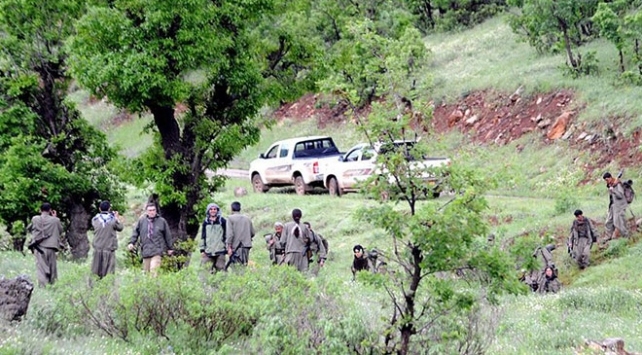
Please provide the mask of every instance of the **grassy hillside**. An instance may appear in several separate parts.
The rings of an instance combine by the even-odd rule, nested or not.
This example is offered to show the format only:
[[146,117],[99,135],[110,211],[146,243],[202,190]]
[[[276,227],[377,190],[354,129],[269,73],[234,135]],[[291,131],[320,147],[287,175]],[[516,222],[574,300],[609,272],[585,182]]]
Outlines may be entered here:
[[426,43],[433,53],[433,70],[430,74],[434,77],[433,97],[437,100],[455,101],[462,95],[475,90],[490,89],[512,93],[522,85],[525,93],[546,92],[563,88],[568,88],[576,91],[578,103],[586,106],[579,118],[584,121],[608,120],[613,117],[626,118],[627,130],[642,125],[641,115],[642,111],[642,87],[622,85],[617,81],[616,51],[612,44],[602,40],[593,41],[580,49],[580,53],[591,51],[597,51],[600,69],[599,75],[582,77],[577,80],[565,75],[562,69],[566,59],[563,53],[555,55],[541,55],[512,32],[504,17],[500,16],[492,19],[472,29],[460,32],[432,35],[426,38]]
[[[457,163],[476,168],[483,174],[500,182],[499,187],[488,195],[489,207],[487,218],[500,243],[506,243],[514,237],[525,234],[541,236],[541,245],[557,240],[558,246],[554,256],[563,273],[562,279],[567,283],[560,294],[550,296],[532,295],[502,298],[498,333],[489,350],[493,354],[573,354],[575,348],[587,339],[600,340],[607,337],[623,337],[627,343],[627,349],[642,351],[642,337],[639,333],[642,311],[641,305],[642,244],[630,246],[616,242],[587,269],[580,272],[570,261],[562,242],[568,233],[574,209],[581,208],[587,216],[599,222],[605,220],[607,197],[599,172],[593,172],[588,183],[578,185],[585,177],[585,165],[593,159],[588,152],[576,150],[565,141],[547,145],[530,135],[504,146],[474,144],[457,131],[443,135],[429,137],[435,155],[447,155]],[[579,121],[596,122],[621,116],[622,131],[629,132],[642,124],[642,88],[616,85],[615,51],[607,42],[595,41],[581,51],[600,49],[601,75],[576,79],[567,78],[560,69],[564,62],[564,55],[539,55],[515,36],[500,16],[461,33],[432,35],[426,39],[434,58],[431,74],[434,80],[433,92],[426,94],[438,101],[454,102],[471,91],[489,89],[511,93],[522,85],[526,93],[545,92],[568,87],[576,92],[576,105],[585,107],[579,117]],[[273,190],[266,194],[250,194],[239,199],[244,209],[253,219],[258,231],[251,257],[255,263],[253,271],[267,276],[269,260],[263,245],[262,234],[270,232],[274,221],[287,221],[291,208],[302,207],[305,219],[329,240],[331,253],[327,267],[312,282],[323,288],[339,288],[343,297],[354,301],[363,310],[363,320],[377,324],[384,311],[376,301],[384,292],[375,290],[372,298],[356,296],[349,269],[352,245],[359,244],[369,247],[388,248],[387,240],[381,232],[355,220],[353,213],[360,206],[376,203],[357,194],[350,194],[337,199],[324,194],[302,197],[284,190]],[[44,335],[42,324],[33,316],[50,305],[55,289],[35,289],[29,320],[13,328],[0,328],[0,354],[27,353],[157,353],[164,339],[150,339],[142,344],[131,344],[104,338],[98,333],[70,338],[49,336],[37,344],[30,340]],[[151,135],[141,133],[150,118],[111,122],[118,110],[102,102],[89,104],[87,93],[78,90],[72,98],[91,122],[105,131],[112,143],[118,145],[125,156],[135,156],[151,144]],[[363,139],[348,122],[319,129],[314,119],[289,118],[276,123],[271,130],[264,130],[259,144],[243,151],[230,165],[244,170],[254,158],[276,140],[308,134],[327,134],[333,136],[343,152]],[[4,253],[0,261],[0,271],[7,277],[25,274],[36,279],[32,259],[16,253]],[[235,197],[232,192],[237,185],[251,190],[248,180],[228,180],[225,190],[210,197],[226,210]],[[60,277],[90,270],[89,261],[79,264],[60,262]],[[124,246],[138,212],[127,211],[126,229],[121,235],[120,246]],[[146,193],[132,190],[128,199],[131,206],[137,206],[144,202]],[[124,269],[125,251],[118,253],[119,275],[136,272]],[[637,168],[627,170],[627,177],[639,180],[642,170]],[[637,216],[642,209],[642,203],[639,196],[631,207]],[[437,200],[422,202],[443,204],[448,201],[448,195]],[[618,167],[613,163],[602,168],[615,171]],[[198,255],[193,255],[192,265],[198,265]]]

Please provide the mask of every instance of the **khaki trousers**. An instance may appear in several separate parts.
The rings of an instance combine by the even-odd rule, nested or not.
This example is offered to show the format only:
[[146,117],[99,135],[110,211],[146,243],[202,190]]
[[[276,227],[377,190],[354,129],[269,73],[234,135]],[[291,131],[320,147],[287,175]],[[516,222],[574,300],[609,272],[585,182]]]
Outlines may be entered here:
[[152,275],[155,276],[157,275],[157,270],[160,268],[161,264],[161,255],[157,255],[149,258],[143,258],[143,270],[146,272],[151,272]]

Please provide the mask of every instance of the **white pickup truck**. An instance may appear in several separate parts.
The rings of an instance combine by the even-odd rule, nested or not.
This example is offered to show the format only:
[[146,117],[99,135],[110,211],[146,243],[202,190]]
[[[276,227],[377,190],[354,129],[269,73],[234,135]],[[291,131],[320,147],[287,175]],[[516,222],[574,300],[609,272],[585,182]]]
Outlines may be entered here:
[[[373,146],[368,143],[360,143],[351,148],[345,155],[339,156],[336,160],[325,167],[324,182],[324,187],[329,191],[330,195],[339,196],[344,193],[357,191],[359,187],[359,182],[363,182],[379,171],[381,167],[377,163],[377,156],[382,150],[382,146],[377,143]],[[422,169],[441,166],[450,164],[450,159],[446,158],[423,158],[423,160],[416,162]],[[427,190],[431,192],[434,197],[438,197],[442,188],[439,184],[439,177],[427,174],[424,178]],[[410,149],[415,143],[415,141],[395,141],[393,144],[398,147],[404,145]]]
[[272,144],[265,153],[261,153],[258,158],[250,163],[249,175],[255,192],[261,193],[267,191],[272,187],[295,186],[296,194],[303,195],[315,187],[324,187],[324,174],[322,170],[331,161],[335,161],[341,153],[330,136],[306,136],[279,141]]

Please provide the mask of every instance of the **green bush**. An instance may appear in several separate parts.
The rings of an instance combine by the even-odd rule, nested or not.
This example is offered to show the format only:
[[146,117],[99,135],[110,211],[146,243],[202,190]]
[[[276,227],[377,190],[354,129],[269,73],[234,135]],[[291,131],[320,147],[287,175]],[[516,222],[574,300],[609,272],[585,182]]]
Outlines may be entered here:
[[55,287],[55,297],[48,306],[37,308],[38,328],[47,333],[65,337],[98,334],[144,346],[147,350],[160,351],[169,347],[178,353],[236,353],[241,352],[273,354],[311,352],[334,354],[348,353],[355,349],[365,349],[377,340],[374,329],[369,329],[358,309],[341,300],[339,294],[346,291],[330,285],[321,289],[316,283],[289,267],[253,269],[242,269],[211,275],[189,268],[173,273],[162,272],[155,278],[136,272],[126,272],[117,279],[110,275],[101,280],[96,280],[85,272],[73,272]]

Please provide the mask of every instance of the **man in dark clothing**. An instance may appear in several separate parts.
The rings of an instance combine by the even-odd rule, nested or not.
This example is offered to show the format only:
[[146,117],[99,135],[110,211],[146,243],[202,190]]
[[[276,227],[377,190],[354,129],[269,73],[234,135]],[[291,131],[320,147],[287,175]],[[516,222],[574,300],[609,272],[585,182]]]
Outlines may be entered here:
[[231,209],[232,213],[227,217],[226,236],[226,242],[229,257],[243,265],[247,265],[249,260],[249,253],[252,246],[252,240],[255,234],[255,231],[251,219],[247,216],[240,213],[241,209],[241,203],[236,201],[231,204]]
[[43,287],[49,284],[53,284],[57,278],[57,257],[56,252],[64,248],[62,240],[63,227],[57,215],[56,211],[51,209],[51,205],[45,202],[41,206],[39,215],[33,217],[30,224],[27,226],[27,230],[32,234],[32,239],[29,244],[28,248],[34,253],[36,261],[37,276],[40,286]]
[[568,246],[571,250],[573,258],[575,259],[580,269],[583,269],[589,266],[590,250],[593,242],[597,241],[597,233],[593,227],[591,221],[583,216],[583,212],[577,209],[574,213],[575,219],[572,224],[571,231],[568,242]]
[[94,238],[93,242],[94,254],[91,269],[92,273],[102,278],[109,273],[114,274],[116,262],[115,252],[118,246],[117,232],[124,230],[122,225],[118,211],[111,213],[111,206],[109,201],[102,201],[99,207],[100,213],[93,217],[92,222],[92,226],[94,230]]
[[170,229],[166,220],[157,215],[157,208],[155,203],[148,203],[146,209],[146,214],[139,219],[133,231],[128,248],[131,251],[135,249],[135,245],[140,239],[143,261],[143,268],[145,272],[150,272],[155,276],[161,264],[161,257],[166,251],[169,256],[173,254],[172,246],[173,242]]
[[353,248],[354,259],[352,264],[351,269],[353,276],[353,282],[356,277],[356,273],[360,271],[367,270],[373,272],[375,271],[375,266],[370,258],[368,258],[363,247],[360,245],[355,245]]

